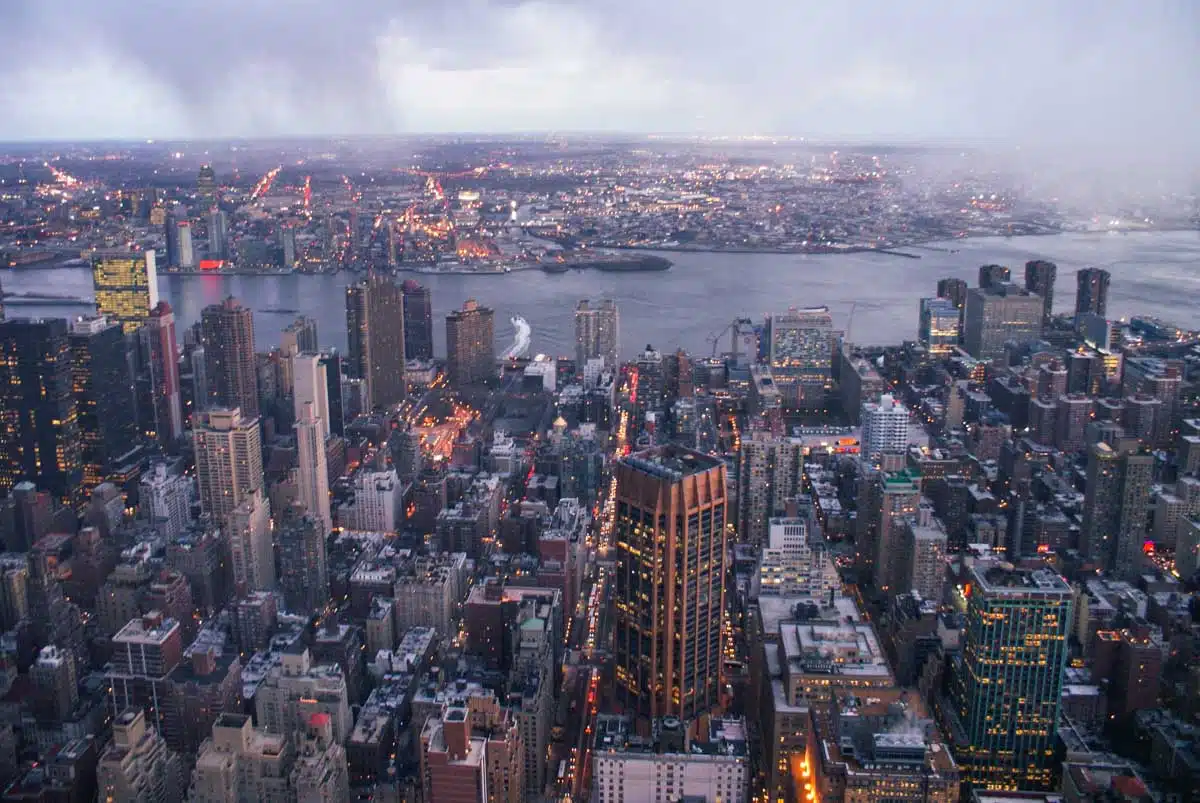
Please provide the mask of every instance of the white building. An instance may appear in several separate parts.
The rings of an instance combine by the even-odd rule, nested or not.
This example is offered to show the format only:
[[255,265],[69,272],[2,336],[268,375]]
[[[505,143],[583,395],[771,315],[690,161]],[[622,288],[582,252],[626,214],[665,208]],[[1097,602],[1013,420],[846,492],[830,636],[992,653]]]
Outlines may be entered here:
[[904,576],[898,580],[896,591],[903,593],[909,591],[917,592],[922,598],[940,603],[946,582],[948,541],[946,532],[941,523],[932,516],[932,506],[926,501],[919,506],[917,515],[903,521],[905,558]]
[[862,405],[861,412],[862,435],[861,439],[863,456],[874,461],[884,451],[904,451],[909,443],[909,411],[889,394],[884,394],[878,403],[866,402]]
[[230,409],[216,409],[200,415],[193,431],[195,458],[200,503],[204,512],[211,514],[216,521],[224,523],[231,512],[248,496],[262,488],[264,473],[262,459],[259,418],[244,418],[238,408]]
[[295,426],[298,456],[297,484],[299,501],[310,515],[322,525],[322,536],[328,535],[332,530],[325,441],[327,434],[327,427],[324,421],[317,416],[316,406],[311,401],[302,407]]
[[403,505],[404,487],[394,468],[382,471],[359,471],[352,479],[354,495],[352,504],[339,507],[339,521],[345,529],[379,532],[394,532],[403,521]]
[[689,740],[684,725],[670,716],[655,722],[653,737],[646,739],[636,737],[627,718],[615,715],[602,715],[598,718],[593,764],[592,800],[596,803],[663,803],[685,799],[703,800],[707,803],[744,803],[749,799],[750,775],[748,743],[744,719],[715,718],[710,721],[707,741]]
[[142,476],[139,482],[139,497],[142,515],[165,540],[175,539],[185,531],[190,521],[189,510],[193,496],[193,483],[189,477],[171,472],[165,462],[155,462],[148,473]]
[[314,416],[320,421],[322,428],[322,444],[330,433],[329,402],[326,364],[322,360],[322,354],[307,352],[296,355],[292,361],[294,378],[294,408],[295,420],[300,421],[306,405],[312,404]]
[[556,360],[543,354],[539,354],[524,368],[524,377],[529,378],[540,378],[542,389],[548,392],[556,392]]
[[124,803],[172,803],[180,799],[180,787],[184,780],[179,758],[169,750],[160,733],[146,722],[144,713],[140,710],[129,709],[118,715],[112,723],[113,737],[101,755],[97,767],[98,799],[102,801],[120,801]]
[[261,490],[257,490],[242,501],[229,515],[226,535],[232,560],[235,583],[245,583],[248,589],[254,591],[274,591],[276,586],[275,562],[269,502]]
[[286,734],[304,729],[316,713],[329,715],[334,737],[339,744],[345,742],[353,727],[345,678],[341,668],[335,664],[314,666],[308,649],[302,645],[295,645],[282,654],[280,664],[270,669],[254,696],[256,720],[269,732]]
[[764,546],[760,559],[759,578],[759,594],[765,596],[807,596],[817,600],[826,598],[840,588],[840,582],[825,540],[811,518],[771,518],[769,525],[768,544]]

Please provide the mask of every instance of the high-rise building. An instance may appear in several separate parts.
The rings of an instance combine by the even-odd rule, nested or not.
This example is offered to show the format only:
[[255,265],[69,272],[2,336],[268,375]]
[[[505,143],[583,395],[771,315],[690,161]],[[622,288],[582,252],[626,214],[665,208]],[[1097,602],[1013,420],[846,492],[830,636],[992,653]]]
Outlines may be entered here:
[[1085,268],[1076,272],[1077,286],[1075,309],[1075,317],[1077,322],[1085,313],[1092,313],[1103,318],[1107,316],[1107,306],[1108,292],[1111,276],[1107,270],[1096,268]]
[[149,373],[151,407],[147,430],[152,429],[154,437],[162,447],[169,447],[183,435],[183,416],[175,317],[171,307],[166,301],[160,301],[151,311],[139,333],[146,356]]
[[309,613],[321,610],[329,600],[329,589],[326,542],[325,524],[313,515],[290,509],[281,516],[276,531],[280,586],[288,611],[295,613]]
[[66,320],[11,319],[0,322],[0,423],[0,491],[9,491],[24,480],[62,500],[84,501],[79,487],[82,477],[78,413],[72,378],[72,357]]
[[79,318],[71,323],[69,337],[72,355],[72,381],[78,419],[78,430],[81,442],[82,492],[87,493],[105,480],[120,458],[135,450],[139,441],[136,415],[132,414],[134,407],[134,394],[128,367],[125,336],[117,323],[111,323],[102,318]]
[[306,405],[311,405],[314,417],[320,421],[323,440],[329,436],[331,431],[329,422],[330,408],[329,382],[327,374],[327,363],[325,355],[311,352],[299,353],[292,361],[293,371],[293,398],[295,419],[299,421]]
[[749,432],[743,439],[739,456],[738,485],[738,535],[741,542],[758,545],[767,541],[770,519],[785,512],[787,502],[801,493],[804,450],[801,440],[772,435],[765,432]]
[[223,522],[245,497],[262,488],[263,468],[259,422],[256,417],[244,417],[238,409],[217,409],[198,415],[193,431],[196,471],[201,509],[219,522]]
[[1082,450],[1086,445],[1086,429],[1092,418],[1093,401],[1091,397],[1081,394],[1063,394],[1058,397],[1056,415],[1056,431],[1055,446],[1062,451]]
[[228,260],[230,253],[228,239],[228,220],[225,212],[217,208],[213,208],[208,214],[208,258],[215,260]]
[[247,495],[230,511],[225,529],[232,566],[232,575],[235,583],[251,591],[273,591],[276,587],[276,572],[270,504],[260,488]]
[[139,491],[140,515],[165,539],[170,540],[182,535],[187,528],[192,495],[192,480],[184,474],[172,472],[166,462],[156,461],[139,479]]
[[479,801],[483,803],[521,803],[525,798],[524,763],[525,746],[520,735],[520,730],[509,710],[499,706],[495,698],[477,694],[465,699],[459,695],[447,702],[440,711],[428,717],[420,734],[420,763],[424,800]]
[[1025,266],[1025,289],[1039,296],[1043,301],[1043,328],[1049,325],[1053,312],[1054,287],[1056,282],[1057,268],[1056,264],[1045,260],[1033,260],[1027,262]]
[[221,303],[208,306],[201,313],[201,335],[205,356],[206,377],[210,393],[209,406],[239,408],[244,416],[251,418],[259,416],[259,400],[252,311],[231,296]]
[[1011,283],[1011,272],[1008,267],[994,264],[988,264],[980,267],[978,275],[978,287],[981,289],[988,289]]
[[878,459],[883,452],[906,451],[909,444],[909,422],[910,414],[907,408],[890,394],[884,394],[878,402],[867,402],[863,404],[860,417],[862,423],[861,450],[863,455],[872,460]]
[[1010,790],[1051,790],[1053,782],[1058,714],[1068,653],[1067,639],[1072,617],[1072,589],[1062,577],[1047,569],[1032,570],[1014,569],[1009,565],[982,562],[971,568],[969,582],[964,584],[967,612],[962,651],[952,676],[948,710],[956,747],[955,753],[966,780],[981,789]]
[[496,363],[494,337],[494,312],[489,308],[479,306],[474,299],[468,299],[460,310],[452,311],[446,318],[447,352],[447,370],[450,383],[457,386],[486,383],[496,376]]
[[763,596],[806,596],[814,600],[824,600],[841,587],[828,545],[820,531],[814,514],[791,518],[783,517],[770,519],[768,542],[763,545],[759,567],[759,594]]
[[217,201],[217,180],[215,171],[210,164],[204,164],[199,168],[197,179],[197,197],[204,208],[210,207]]
[[279,228],[279,243],[281,263],[284,268],[289,269],[294,268],[297,261],[297,255],[296,232],[294,226],[289,223],[286,223]]
[[615,631],[616,699],[624,711],[646,724],[661,716],[676,716],[686,722],[712,711],[718,704],[724,677],[723,657],[727,495],[725,465],[718,459],[670,444],[634,454],[620,461],[616,469],[616,510]]
[[619,366],[619,317],[616,302],[610,299],[605,299],[593,306],[589,299],[583,299],[578,303],[575,314],[576,348],[576,368],[580,371],[590,358],[603,358],[608,368],[615,371]]
[[832,389],[832,363],[838,338],[827,306],[802,309],[790,308],[787,313],[771,316],[769,360],[775,384],[780,389],[785,405],[794,407],[819,408],[824,406],[828,392]]
[[902,518],[917,515],[920,499],[920,479],[906,470],[892,472],[880,471],[875,478],[870,510],[866,511],[873,548],[873,574],[876,590],[895,594],[899,590],[900,576],[904,571]]
[[303,728],[313,715],[324,714],[329,716],[335,738],[340,743],[344,743],[353,727],[345,676],[339,664],[316,664],[308,648],[303,643],[295,643],[282,656],[282,661],[271,669],[255,695],[255,711],[257,720],[267,731],[287,734]]
[[298,458],[298,501],[321,525],[323,537],[332,531],[332,520],[330,510],[329,487],[325,444],[326,440],[324,423],[317,416],[314,406],[310,403],[302,408],[295,426]]
[[916,592],[922,599],[941,603],[946,581],[948,536],[941,522],[932,516],[932,504],[927,502],[919,505],[916,515],[902,519],[898,524],[903,530],[903,570],[899,572],[896,584],[896,593]]
[[348,352],[347,371],[349,375],[365,382],[368,401],[371,408],[389,408],[403,400],[406,392],[405,375],[405,330],[403,292],[391,279],[372,273],[366,280],[346,288],[346,301]]
[[293,355],[306,352],[315,352],[319,350],[317,323],[313,318],[306,316],[300,316],[284,329],[281,336],[281,351]]
[[166,219],[165,223],[168,266],[176,268],[191,268],[195,266],[194,250],[190,220],[170,214]]
[[961,323],[962,311],[952,300],[941,298],[925,298],[920,300],[918,340],[926,346],[931,354],[942,355],[952,353],[961,339]]
[[155,256],[153,249],[142,252],[128,251],[97,251],[92,254],[91,261],[97,314],[120,324],[126,333],[134,332],[159,302]]
[[1148,511],[1155,457],[1132,440],[1126,439],[1114,447],[1102,441],[1091,445],[1088,460],[1081,531],[1081,550],[1086,558],[1105,570],[1136,575],[1141,565],[1143,544],[1147,537]]
[[159,731],[147,721],[145,715],[139,710],[129,709],[118,714],[112,722],[113,738],[101,754],[96,769],[99,801],[128,801],[132,803],[173,803],[179,800],[184,779],[184,770],[180,758],[169,749]]
[[165,617],[161,611],[151,611],[145,615],[131,620],[112,637],[112,658],[107,669],[111,697],[115,712],[130,709],[144,711],[157,728],[161,729],[171,702],[167,692],[168,677],[182,659],[183,649],[181,627],[177,620]]
[[413,280],[409,279],[404,281],[401,287],[403,296],[404,316],[404,332],[405,356],[407,360],[419,360],[428,361],[433,359],[433,321],[430,290]]
[[964,344],[968,353],[980,361],[1002,357],[1006,342],[1028,343],[1039,339],[1042,327],[1043,305],[1041,298],[1011,284],[972,289],[968,293],[965,317]]
[[956,278],[945,278],[938,281],[937,288],[937,297],[949,300],[962,311],[965,307],[968,288],[968,284],[965,280]]
[[330,434],[340,436],[344,434],[345,417],[343,404],[342,363],[341,355],[334,349],[321,352],[320,361],[323,368],[326,382],[327,408],[326,422]]

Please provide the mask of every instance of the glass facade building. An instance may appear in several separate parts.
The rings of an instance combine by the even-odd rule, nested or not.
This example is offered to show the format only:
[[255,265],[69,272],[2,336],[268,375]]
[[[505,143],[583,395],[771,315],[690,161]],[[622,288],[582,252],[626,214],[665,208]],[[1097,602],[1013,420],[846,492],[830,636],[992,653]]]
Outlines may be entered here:
[[154,250],[148,250],[143,252],[123,251],[96,251],[91,258],[97,313],[121,325],[124,332],[131,333],[137,329],[158,303],[157,273]]
[[953,301],[943,298],[925,298],[920,301],[919,339],[929,350],[931,354],[943,355],[951,353],[958,345],[961,333],[960,320],[960,311]]

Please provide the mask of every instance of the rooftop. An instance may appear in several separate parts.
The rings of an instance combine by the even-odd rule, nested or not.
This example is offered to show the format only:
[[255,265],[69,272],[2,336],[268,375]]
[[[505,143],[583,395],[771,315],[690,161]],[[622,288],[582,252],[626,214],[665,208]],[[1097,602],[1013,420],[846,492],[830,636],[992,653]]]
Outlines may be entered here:
[[654,477],[677,480],[683,477],[702,473],[722,465],[722,461],[709,455],[672,444],[669,444],[637,452],[625,458],[620,462],[634,469]]

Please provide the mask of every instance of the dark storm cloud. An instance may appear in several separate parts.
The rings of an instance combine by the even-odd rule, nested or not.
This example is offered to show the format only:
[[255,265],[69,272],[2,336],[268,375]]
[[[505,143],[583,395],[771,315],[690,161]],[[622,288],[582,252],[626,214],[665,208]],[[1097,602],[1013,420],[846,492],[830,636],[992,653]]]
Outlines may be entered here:
[[769,132],[834,137],[992,140],[1089,160],[1162,160],[1194,155],[1200,141],[1200,106],[1194,99],[1200,76],[1200,5],[1193,0],[1010,2],[727,0],[243,0],[6,0],[0,10],[0,137],[229,135],[457,130],[612,129],[734,133]]

